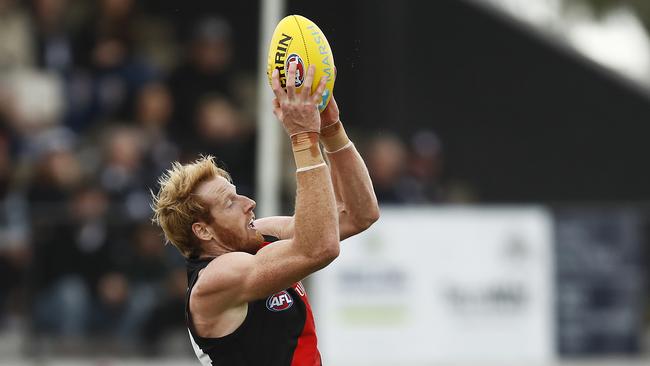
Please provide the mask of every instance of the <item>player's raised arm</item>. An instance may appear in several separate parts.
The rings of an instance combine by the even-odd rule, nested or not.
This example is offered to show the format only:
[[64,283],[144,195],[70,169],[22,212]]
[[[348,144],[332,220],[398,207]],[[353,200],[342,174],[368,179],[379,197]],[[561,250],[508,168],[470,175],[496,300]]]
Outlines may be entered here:
[[[342,240],[365,230],[378,220],[380,214],[378,204],[367,168],[361,156],[347,135],[339,117],[339,108],[333,96],[327,107],[321,114],[321,127],[320,140],[323,144],[328,157],[337,205],[340,239]],[[282,238],[291,238],[294,234],[294,217],[270,217],[258,220],[256,224],[263,232],[272,234]]]
[[[297,193],[295,215],[295,233],[291,239],[276,242],[261,249],[255,255],[239,252],[227,253],[214,260],[206,269],[203,280],[195,287],[196,297],[205,296],[212,298],[211,304],[220,304],[223,309],[261,298],[288,287],[325,266],[339,255],[339,235],[335,200],[331,179],[318,145],[320,122],[320,117],[316,107],[325,85],[322,80],[316,93],[310,94],[310,86],[313,80],[313,68],[309,69],[305,82],[305,87],[302,92],[297,92],[292,83],[288,83],[286,92],[280,87],[277,72],[273,75],[273,89],[279,102],[275,112],[291,139],[297,170]],[[296,71],[296,65],[292,63],[287,72],[292,76]]]
[[365,230],[379,218],[379,211],[378,204],[367,168],[361,156],[347,135],[339,116],[339,109],[333,95],[328,105],[321,115],[321,133],[320,137],[330,162],[331,175],[335,191],[339,215],[339,224],[341,240]]

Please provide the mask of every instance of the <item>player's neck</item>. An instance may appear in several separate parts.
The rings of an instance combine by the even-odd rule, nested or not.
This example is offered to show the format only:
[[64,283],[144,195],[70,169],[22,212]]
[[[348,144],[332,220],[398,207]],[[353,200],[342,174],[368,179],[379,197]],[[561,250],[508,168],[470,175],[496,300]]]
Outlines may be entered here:
[[199,258],[213,258],[234,251],[226,246],[213,240],[213,241],[206,243],[202,244],[202,252]]

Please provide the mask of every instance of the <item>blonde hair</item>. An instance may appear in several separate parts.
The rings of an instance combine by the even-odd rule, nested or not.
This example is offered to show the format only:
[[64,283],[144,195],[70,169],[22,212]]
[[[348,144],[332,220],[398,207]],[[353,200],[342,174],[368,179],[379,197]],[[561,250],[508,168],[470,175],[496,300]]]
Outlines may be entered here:
[[218,167],[213,156],[206,155],[191,163],[183,165],[178,162],[174,162],[171,169],[167,170],[158,180],[160,189],[157,195],[151,192],[153,201],[152,208],[154,212],[153,221],[161,227],[165,235],[167,242],[171,242],[186,258],[200,254],[199,243],[192,230],[192,224],[200,219],[209,220],[208,208],[195,193],[198,186],[204,182],[220,176],[231,182],[230,175],[224,170]]

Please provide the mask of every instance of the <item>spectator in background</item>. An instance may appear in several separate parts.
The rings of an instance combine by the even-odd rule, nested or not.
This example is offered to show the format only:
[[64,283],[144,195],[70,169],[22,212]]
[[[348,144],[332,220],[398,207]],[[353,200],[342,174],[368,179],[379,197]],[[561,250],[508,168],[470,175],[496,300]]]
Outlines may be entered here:
[[[169,314],[165,310],[172,304],[179,304],[169,299],[176,299],[177,288],[172,288],[172,293],[168,294],[169,287],[165,285],[167,274],[171,268],[166,256],[165,247],[161,245],[161,232],[148,221],[136,223],[130,239],[131,246],[125,250],[131,249],[128,260],[103,275],[99,280],[97,289],[96,310],[94,314],[93,331],[107,342],[111,348],[123,352],[135,352],[143,345],[148,346],[160,335],[153,336],[147,332],[152,326],[161,332],[165,332],[170,324],[183,324],[183,320],[155,318],[156,325],[149,324],[156,313],[163,311],[166,318]],[[186,286],[184,276],[180,298],[182,302]],[[182,311],[183,304],[179,307]]]
[[36,56],[36,65],[45,70],[56,72],[62,75],[68,74],[72,69],[74,65],[73,50],[73,40],[69,31],[68,32],[65,16],[68,5],[68,0],[33,0],[33,34]]
[[82,176],[80,164],[72,149],[73,142],[69,140],[59,140],[62,136],[54,134],[48,135],[49,139],[41,139],[43,145],[38,153],[38,158],[34,172],[27,190],[27,196],[30,204],[32,225],[36,225],[32,231],[40,233],[39,226],[55,223],[59,218],[64,219],[60,211],[66,204],[69,198],[81,182]]
[[16,0],[0,0],[0,73],[13,69],[27,67],[33,65],[33,47],[30,36],[30,20],[28,16],[20,6]]
[[102,161],[99,172],[100,185],[108,193],[110,198],[117,206],[117,211],[125,222],[142,220],[149,216],[149,202],[147,186],[151,177],[147,176],[144,161],[145,146],[140,129],[134,127],[120,126],[106,132]]
[[33,0],[32,5],[33,22],[32,33],[35,55],[35,64],[41,70],[59,78],[63,89],[59,93],[59,97],[64,105],[62,113],[62,120],[66,126],[77,127],[72,121],[74,108],[88,98],[87,92],[74,89],[77,76],[75,66],[75,40],[70,25],[66,16],[69,5],[69,0]]
[[130,295],[126,303],[125,311],[116,328],[116,335],[128,345],[137,348],[143,340],[142,328],[159,300],[163,295],[162,283],[170,267],[165,254],[165,248],[161,243],[162,232],[148,221],[137,224],[133,233],[131,241],[133,249],[133,253],[126,265],[123,272],[127,277],[130,289]]
[[181,268],[177,268],[167,274],[164,283],[166,292],[155,305],[148,318],[143,328],[145,344],[147,353],[153,355],[159,355],[165,351],[170,352],[164,345],[164,341],[169,338],[172,333],[180,331],[182,341],[186,340],[187,334],[185,326],[185,319],[183,312],[185,305],[185,294],[187,290],[187,276],[186,271]]
[[179,150],[169,137],[167,129],[171,119],[173,110],[173,103],[170,91],[164,83],[152,82],[143,87],[138,94],[135,116],[138,127],[142,130],[144,143],[146,152],[145,157],[148,172],[148,176],[153,177],[159,176],[163,171],[169,167],[171,162],[177,160],[179,156]]
[[27,245],[28,236],[27,234],[26,209],[24,201],[17,193],[12,190],[13,176],[12,178],[13,166],[10,151],[9,140],[4,134],[0,133],[0,330],[5,320],[5,313],[11,302],[20,303],[21,291],[24,286],[24,274],[28,264],[30,255]]
[[372,179],[377,198],[380,203],[404,203],[408,201],[408,192],[404,190],[403,178],[407,163],[407,151],[405,146],[401,140],[396,136],[392,134],[382,134],[373,138],[369,143],[367,154],[368,169]]
[[192,33],[186,60],[172,73],[169,79],[169,83],[176,105],[173,123],[170,127],[172,134],[181,146],[185,146],[190,143],[195,135],[186,126],[187,121],[196,120],[197,103],[206,95],[217,93],[232,98],[233,78],[231,35],[231,27],[225,19],[214,17],[208,17],[198,21]]
[[78,249],[83,255],[79,264],[84,277],[91,288],[95,288],[100,277],[115,266],[113,262],[116,249],[112,247],[113,239],[113,223],[110,216],[110,203],[107,193],[96,185],[86,185],[75,192],[71,200],[72,219],[70,223],[70,229],[73,233],[74,240]]
[[62,85],[59,78],[51,74],[27,69],[14,72],[6,79],[4,95],[5,105],[4,114],[6,118],[7,126],[11,131],[18,154],[18,160],[26,159],[30,163],[38,156],[43,147],[60,141],[59,137],[49,137],[54,134],[73,135],[68,131],[59,127],[64,111],[64,105],[62,93]]
[[134,46],[134,34],[136,25],[132,0],[102,0],[96,17],[89,22],[81,31],[75,47],[79,51],[76,57],[83,71],[77,72],[70,88],[70,97],[73,102],[67,123],[76,131],[82,132],[93,126],[94,123],[117,118],[127,118],[133,107],[132,102],[140,88],[155,77],[155,72],[152,67],[138,58]]
[[85,334],[86,318],[90,304],[90,295],[79,265],[79,252],[74,235],[70,228],[72,217],[68,204],[81,180],[79,163],[70,148],[53,143],[51,148],[42,152],[31,185],[28,190],[33,238],[34,259],[30,275],[33,282],[33,288],[36,292],[34,299],[34,327],[37,334],[54,334],[71,343]]
[[[71,262],[67,265],[74,269],[74,275],[79,276],[82,280],[88,308],[84,310],[84,331],[91,335],[101,334],[103,324],[98,324],[107,319],[103,312],[106,308],[99,306],[106,303],[105,299],[107,290],[106,283],[111,281],[112,276],[118,267],[116,258],[123,253],[117,253],[119,249],[115,247],[116,237],[120,230],[115,230],[114,222],[111,218],[110,204],[107,193],[97,186],[90,184],[82,187],[75,192],[70,202],[71,220],[64,226],[64,230],[71,239],[70,249],[66,251],[67,257],[61,259]],[[113,298],[119,296],[116,291],[108,296]]]
[[422,203],[441,202],[444,198],[443,189],[441,183],[441,178],[443,166],[442,145],[437,135],[433,132],[429,130],[419,130],[410,138],[410,153],[407,174],[405,178],[405,189],[409,192],[408,201],[411,203]]
[[207,95],[198,103],[197,118],[195,122],[196,139],[186,152],[190,152],[188,160],[195,159],[197,154],[201,153],[213,155],[227,164],[227,168],[233,179],[238,182],[238,191],[245,195],[253,195],[254,185],[254,166],[256,150],[254,128],[243,120],[241,114],[229,100],[222,96],[216,95]]
[[97,0],[98,7],[93,15],[83,27],[77,38],[77,45],[79,65],[87,69],[110,68],[120,64],[130,57],[133,51],[135,26],[134,19],[134,0]]
[[443,167],[442,146],[438,137],[435,133],[429,130],[421,130],[412,135],[409,147],[395,134],[384,134],[377,136],[370,141],[368,148],[368,169],[373,179],[375,191],[379,202],[394,204],[424,204],[443,201],[446,199],[441,180]]
[[124,342],[127,341],[119,338],[116,330],[122,322],[127,309],[128,300],[130,295],[130,289],[128,281],[124,274],[116,271],[112,271],[103,275],[98,284],[97,293],[92,324],[93,334],[101,338],[102,348],[113,351],[124,351]]

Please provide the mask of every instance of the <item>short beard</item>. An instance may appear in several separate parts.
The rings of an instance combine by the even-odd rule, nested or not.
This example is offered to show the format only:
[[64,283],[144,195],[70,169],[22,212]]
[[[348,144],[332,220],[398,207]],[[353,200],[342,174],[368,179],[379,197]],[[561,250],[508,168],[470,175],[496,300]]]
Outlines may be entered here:
[[245,238],[240,238],[236,233],[228,227],[218,227],[217,232],[220,240],[226,249],[231,252],[238,251],[246,252],[251,254],[255,254],[261,245],[251,245],[251,243],[246,242],[242,242],[242,240],[249,240],[248,236]]

